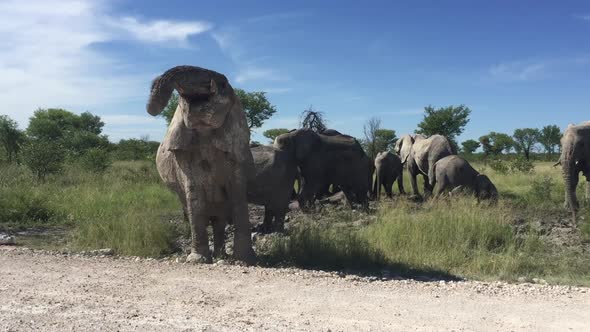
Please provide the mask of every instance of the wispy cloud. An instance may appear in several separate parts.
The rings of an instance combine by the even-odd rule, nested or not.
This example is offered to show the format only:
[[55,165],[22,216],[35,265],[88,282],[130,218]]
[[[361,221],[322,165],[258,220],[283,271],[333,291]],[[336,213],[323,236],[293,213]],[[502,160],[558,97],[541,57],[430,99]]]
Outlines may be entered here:
[[290,88],[284,87],[283,88],[279,87],[276,87],[272,88],[264,88],[260,90],[270,94],[280,94],[290,92],[294,89]]
[[409,116],[420,115],[424,114],[424,110],[425,109],[422,108],[418,109],[411,109],[395,111],[386,111],[378,112],[375,114],[380,115],[394,115]]
[[222,51],[236,65],[237,70],[233,77],[234,82],[241,84],[256,82],[266,82],[289,81],[290,77],[283,72],[265,64],[269,57],[254,57],[249,54],[247,45],[243,40],[241,30],[234,27],[230,27],[210,33],[212,37]]
[[501,63],[493,66],[489,69],[489,73],[492,77],[500,80],[519,81],[524,81],[533,79],[541,77],[544,73],[544,71],[547,67],[547,63],[541,62],[523,63],[525,62],[514,62],[510,63]]
[[152,43],[157,42],[172,42],[186,43],[189,36],[199,34],[209,30],[213,27],[209,22],[201,21],[181,21],[159,20],[145,22],[141,22],[138,18],[132,17],[124,17],[122,18],[110,19],[109,22],[112,27],[121,29],[129,33],[131,37],[140,41]]
[[572,16],[576,19],[578,19],[590,21],[590,14],[576,14]]
[[296,19],[310,17],[308,16],[314,15],[309,11],[295,11],[293,12],[282,12],[274,13],[252,17],[246,20],[249,23],[260,23],[279,22],[283,23],[286,20]]
[[492,66],[488,69],[488,77],[494,80],[501,81],[530,81],[551,78],[570,72],[586,65],[590,64],[590,56],[574,56],[570,57],[564,57],[548,59],[516,61],[500,63]]
[[138,115],[130,115],[125,114],[121,115],[107,115],[100,118],[105,122],[110,125],[139,125],[152,124],[162,122],[162,119],[154,117],[147,115],[142,116]]
[[86,110],[143,98],[148,83],[152,77],[127,72],[123,69],[129,66],[124,60],[100,50],[95,45],[115,40],[134,40],[144,43],[159,43],[163,41],[185,41],[188,36],[205,31],[211,26],[204,22],[144,21],[130,17],[121,17],[111,14],[110,1],[90,0],[5,0],[0,3],[0,50],[0,96],[3,108],[2,113],[7,114],[24,125],[36,108],[63,107],[73,110]]

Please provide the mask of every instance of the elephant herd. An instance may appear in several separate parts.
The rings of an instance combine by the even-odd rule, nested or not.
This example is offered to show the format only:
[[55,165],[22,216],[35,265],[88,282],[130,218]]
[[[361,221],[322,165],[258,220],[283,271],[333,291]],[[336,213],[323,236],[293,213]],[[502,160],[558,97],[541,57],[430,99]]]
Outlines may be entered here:
[[[393,184],[397,181],[400,193],[404,193],[403,172],[404,165],[410,176],[413,195],[420,195],[417,186],[417,175],[424,176],[424,195],[438,197],[446,192],[464,191],[472,193],[480,199],[495,199],[499,193],[487,176],[479,174],[465,159],[458,156],[447,138],[440,136],[405,135],[397,141],[394,152],[382,152],[372,161],[356,139],[332,129],[319,133],[306,129],[297,129],[277,137],[272,146],[249,146],[250,135],[242,105],[226,77],[220,73],[194,66],[178,66],[168,70],[153,81],[147,110],[152,116],[162,113],[175,89],[179,95],[179,103],[166,135],[157,151],[156,164],[161,177],[168,187],[178,195],[191,229],[191,252],[187,261],[206,263],[225,252],[225,226],[229,223],[234,225],[234,258],[251,265],[256,259],[252,246],[248,207],[248,203],[264,205],[265,213],[262,231],[283,231],[284,220],[293,196],[294,182],[298,179],[299,189],[296,199],[303,210],[313,206],[315,201],[332,188],[341,190],[350,205],[366,209],[370,198],[380,198],[381,188],[391,197]],[[586,172],[590,169],[574,151],[561,158],[562,167]],[[213,253],[210,252],[207,229],[210,225],[213,230]],[[575,194],[567,196],[570,206],[577,206]],[[569,177],[570,187],[577,183],[577,175]],[[590,145],[582,143],[586,154]],[[590,131],[590,126],[575,131]]]

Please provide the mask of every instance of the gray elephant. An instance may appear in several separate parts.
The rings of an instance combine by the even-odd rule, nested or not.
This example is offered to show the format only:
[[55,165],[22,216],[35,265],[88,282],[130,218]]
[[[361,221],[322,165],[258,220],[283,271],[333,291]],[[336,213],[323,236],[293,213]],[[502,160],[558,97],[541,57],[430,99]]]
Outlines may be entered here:
[[403,183],[403,166],[400,158],[396,155],[388,151],[377,153],[377,155],[374,162],[375,174],[372,193],[375,198],[380,199],[381,191],[382,186],[385,190],[386,194],[390,199],[393,195],[392,186],[397,180],[398,187],[400,194],[405,194]]
[[579,125],[569,125],[564,134],[561,140],[562,153],[560,158],[565,186],[565,207],[570,209],[572,213],[574,221],[576,220],[576,215],[579,205],[576,195],[576,190],[579,180],[579,174],[581,171],[586,178],[586,199],[590,199],[590,122],[586,122]]
[[432,193],[432,189],[429,183],[429,178],[433,177],[432,166],[439,160],[450,155],[456,155],[456,151],[451,143],[446,137],[439,135],[434,135],[428,138],[422,135],[405,135],[396,142],[395,151],[401,159],[403,164],[407,167],[410,177],[413,194],[420,197],[417,184],[417,178],[418,174],[422,174],[424,178],[424,189],[425,195]]
[[306,129],[300,129],[278,136],[275,140],[274,146],[279,149],[291,152],[294,157],[303,177],[303,188],[299,197],[300,207],[306,208],[314,204],[316,196],[327,182],[340,187],[351,205],[359,203],[364,209],[368,209],[369,171],[370,160],[356,139],[346,135],[325,136]]
[[295,160],[290,152],[274,148],[273,146],[267,146],[262,145],[251,148],[256,174],[255,178],[248,183],[248,201],[251,203],[265,206],[265,213],[264,220],[261,231],[266,232],[279,231],[283,230],[285,215],[288,209],[298,171]]
[[187,260],[193,262],[212,262],[206,227],[212,222],[214,237],[214,257],[224,254],[225,228],[226,221],[230,219],[235,226],[234,243],[234,258],[250,264],[254,263],[256,258],[252,246],[247,200],[247,180],[254,175],[253,161],[249,146],[249,130],[241,103],[225,76],[214,71],[192,66],[178,66],[167,71],[153,81],[147,110],[150,115],[158,115],[167,104],[175,88],[179,94],[179,103],[165,137],[158,150],[156,159],[157,167],[161,177],[168,187],[178,195],[191,228],[191,253]]
[[433,175],[430,179],[430,184],[434,191],[434,197],[438,198],[446,192],[452,192],[463,191],[475,195],[480,200],[497,200],[498,194],[496,187],[486,175],[481,174],[477,171],[462,157],[456,155],[452,155],[441,159],[434,164],[432,170]]

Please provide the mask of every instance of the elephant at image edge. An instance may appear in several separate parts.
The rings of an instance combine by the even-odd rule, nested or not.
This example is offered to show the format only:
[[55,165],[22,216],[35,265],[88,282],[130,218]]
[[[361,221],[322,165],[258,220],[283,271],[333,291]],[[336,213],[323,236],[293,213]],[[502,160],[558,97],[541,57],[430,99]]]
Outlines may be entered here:
[[433,176],[432,172],[433,166],[437,161],[447,156],[456,154],[455,150],[447,138],[441,135],[434,135],[428,138],[422,135],[405,135],[396,142],[395,151],[401,159],[403,164],[407,166],[410,177],[413,195],[420,196],[417,185],[417,175],[421,173],[424,177],[424,189],[425,195],[432,193],[432,188],[430,187],[429,178]]
[[569,125],[564,134],[561,140],[562,151],[560,159],[565,186],[565,207],[570,209],[572,213],[575,223],[576,217],[576,213],[579,206],[576,194],[576,190],[579,180],[579,173],[582,172],[586,178],[586,199],[590,199],[590,122],[586,122],[579,125]]
[[356,139],[346,135],[327,136],[318,134],[308,129],[300,129],[278,136],[275,141],[275,147],[292,153],[300,170],[304,185],[298,200],[303,208],[314,204],[315,197],[324,184],[329,183],[340,187],[351,205],[355,203],[361,204],[363,208],[368,209],[369,171],[369,159]]
[[405,194],[403,183],[403,166],[400,158],[396,155],[388,151],[378,153],[378,154],[374,161],[375,175],[373,186],[372,195],[379,200],[381,192],[381,187],[385,188],[386,193],[389,198],[393,197],[393,192],[392,188],[395,181],[397,181],[398,187],[400,194]]
[[214,71],[192,66],[178,66],[167,71],[153,81],[147,110],[150,115],[159,115],[167,104],[175,88],[179,94],[179,103],[164,139],[159,147],[156,159],[157,167],[161,177],[168,187],[178,195],[190,224],[191,232],[191,253],[186,260],[193,262],[211,262],[207,228],[212,222],[214,234],[214,255],[218,256],[224,254],[225,230],[226,221],[230,219],[235,226],[234,243],[234,257],[249,264],[254,263],[256,258],[252,246],[247,200],[247,180],[254,175],[253,161],[249,146],[249,131],[241,103],[225,76]]
[[269,146],[260,145],[251,148],[256,174],[254,179],[248,183],[248,201],[253,204],[264,205],[265,209],[264,221],[262,227],[262,232],[283,231],[285,215],[288,210],[290,201],[294,188],[294,183],[298,175],[298,170],[291,153]]
[[433,169],[433,175],[430,179],[430,184],[434,191],[434,197],[437,198],[446,192],[466,191],[476,196],[480,200],[488,199],[497,200],[498,194],[496,187],[486,175],[481,174],[476,170],[462,157],[456,155],[452,155],[441,159],[434,164]]

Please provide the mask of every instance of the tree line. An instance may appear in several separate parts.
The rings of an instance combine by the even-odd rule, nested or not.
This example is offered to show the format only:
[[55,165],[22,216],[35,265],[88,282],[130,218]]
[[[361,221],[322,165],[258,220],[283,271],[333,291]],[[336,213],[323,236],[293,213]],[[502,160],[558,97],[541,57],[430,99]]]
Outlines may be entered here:
[[[98,116],[85,112],[78,115],[63,109],[38,109],[30,119],[28,126],[24,131],[19,130],[17,123],[5,115],[0,115],[0,148],[3,152],[4,158],[8,163],[25,163],[42,180],[46,175],[61,171],[65,162],[76,162],[85,167],[97,171],[102,171],[108,167],[113,160],[132,160],[151,159],[156,153],[159,143],[148,138],[120,140],[117,144],[110,142],[107,136],[102,134],[104,123]],[[468,156],[477,154],[495,157],[505,154],[514,154],[521,155],[528,160],[533,153],[544,152],[551,158],[560,148],[560,139],[562,134],[558,125],[548,125],[541,128],[517,128],[511,135],[493,131],[476,139],[465,140],[459,145],[456,140],[463,132],[470,119],[471,109],[464,105],[435,108],[429,105],[425,107],[422,121],[418,123],[415,133],[429,136],[437,134],[446,136],[460,153]],[[276,113],[276,108],[262,91],[247,92],[241,89],[234,89],[244,108],[248,125],[251,131],[261,126]],[[395,130],[382,127],[380,118],[375,117],[367,120],[363,127],[363,137],[358,139],[370,158],[375,158],[378,152],[391,150],[398,138]],[[327,124],[323,113],[310,106],[302,112],[299,128],[307,128],[320,132],[327,130]],[[167,106],[161,115],[170,124],[178,104],[178,95],[174,93]],[[264,130],[263,135],[272,143],[277,136],[290,131],[287,127]]]

